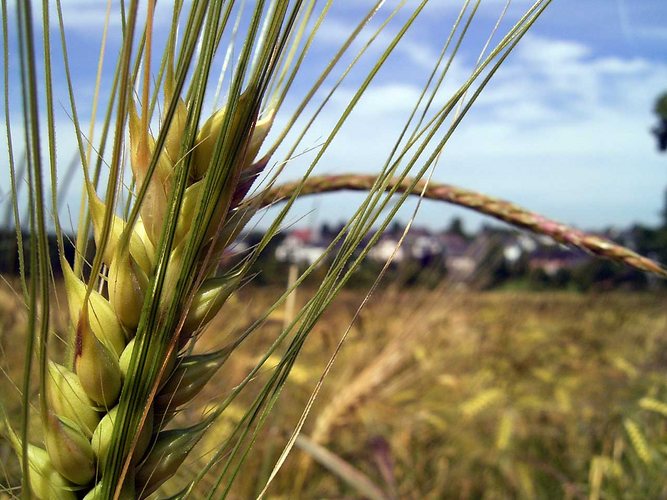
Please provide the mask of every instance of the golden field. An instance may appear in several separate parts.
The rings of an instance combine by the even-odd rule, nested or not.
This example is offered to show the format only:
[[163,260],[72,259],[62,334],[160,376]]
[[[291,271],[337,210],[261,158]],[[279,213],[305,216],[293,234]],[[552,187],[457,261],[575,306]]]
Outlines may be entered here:
[[[235,498],[253,498],[270,473],[347,327],[350,332],[321,388],[293,450],[269,489],[269,498],[659,498],[667,494],[664,484],[667,431],[667,315],[664,295],[612,293],[595,295],[560,293],[461,292],[454,289],[397,291],[384,286],[354,318],[364,294],[344,291],[310,335],[271,414],[251,438],[256,440],[249,461],[241,468],[231,496]],[[174,419],[174,425],[196,422],[203,412],[222,401],[258,360],[258,356],[276,337],[290,312],[280,309],[234,353],[192,406]],[[232,340],[277,297],[281,290],[245,287],[230,301],[203,336],[199,350],[220,348]],[[18,299],[4,286],[0,304],[3,403],[10,412],[21,407],[16,389],[23,355],[22,330],[26,318],[19,313]],[[254,383],[235,400],[179,472],[183,478],[198,473],[200,459],[207,462],[246,411],[279,357],[270,357]],[[0,444],[5,488],[16,483],[15,464],[5,441]],[[296,297],[297,309],[313,292],[299,289]],[[67,327],[56,319],[56,334],[67,335]],[[176,492],[179,476],[164,491]]]

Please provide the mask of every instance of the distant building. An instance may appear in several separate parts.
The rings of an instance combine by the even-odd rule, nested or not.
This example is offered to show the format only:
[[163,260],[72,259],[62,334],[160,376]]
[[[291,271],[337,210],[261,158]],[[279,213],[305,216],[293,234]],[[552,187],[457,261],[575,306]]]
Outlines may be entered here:
[[450,280],[458,282],[466,281],[474,272],[478,263],[476,257],[471,251],[471,243],[466,237],[461,234],[452,232],[446,232],[439,235],[438,240],[443,250],[445,266]]
[[571,250],[560,245],[549,248],[540,248],[530,255],[528,265],[531,270],[541,270],[549,276],[553,276],[562,270],[572,270],[584,264],[590,258],[581,252]]
[[[570,270],[586,263],[589,258],[586,254],[568,249],[548,237],[488,225],[470,237],[460,231],[449,230],[439,233],[435,233],[425,228],[413,227],[405,234],[405,227],[396,225],[382,235],[368,253],[368,260],[384,263],[391,259],[395,264],[409,260],[426,267],[433,264],[445,266],[449,280],[465,284],[475,281],[478,273],[504,263],[508,265],[509,273],[540,269],[552,277],[562,269]],[[275,258],[279,261],[311,265],[324,255],[328,247],[339,233],[327,227],[319,231],[308,229],[294,229],[288,232],[275,249]],[[360,241],[357,255],[378,234],[371,232]],[[237,242],[236,252],[246,250],[242,242]],[[622,235],[631,242],[632,235],[629,231]]]
[[275,249],[275,259],[282,262],[311,265],[317,261],[326,251],[326,245],[320,241],[315,232],[309,229],[296,229],[291,231]]
[[504,238],[503,247],[503,256],[506,262],[510,264],[514,264],[524,257],[529,256],[538,249],[541,245],[545,245],[549,246],[553,245],[553,241],[549,237],[545,240],[539,241],[533,236],[527,234],[519,233]]
[[402,262],[405,257],[405,250],[403,246],[399,246],[399,240],[389,237],[382,237],[374,247],[369,250],[368,257],[369,259],[381,262],[386,262],[391,258],[393,262]]
[[410,256],[415,259],[423,262],[425,261],[429,261],[435,257],[443,253],[443,248],[437,238],[431,235],[419,235],[410,240]]

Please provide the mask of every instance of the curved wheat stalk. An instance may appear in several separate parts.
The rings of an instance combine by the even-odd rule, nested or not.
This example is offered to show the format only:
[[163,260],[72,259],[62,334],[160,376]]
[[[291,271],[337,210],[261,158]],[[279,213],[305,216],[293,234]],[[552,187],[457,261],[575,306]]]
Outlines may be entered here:
[[[644,272],[667,278],[667,269],[662,265],[604,237],[584,232],[530,211],[513,203],[470,190],[451,185],[422,180],[404,179],[391,181],[386,185],[385,189],[420,196],[430,200],[441,201],[467,208],[492,217],[517,227],[550,237],[560,243],[580,249],[595,256],[615,261]],[[303,196],[346,190],[357,191],[369,191],[378,183],[378,178],[372,175],[342,174],[340,175],[310,177],[304,182],[287,183],[277,186],[257,195],[258,200],[251,200],[250,204],[259,202],[264,207],[287,200],[297,191]]]

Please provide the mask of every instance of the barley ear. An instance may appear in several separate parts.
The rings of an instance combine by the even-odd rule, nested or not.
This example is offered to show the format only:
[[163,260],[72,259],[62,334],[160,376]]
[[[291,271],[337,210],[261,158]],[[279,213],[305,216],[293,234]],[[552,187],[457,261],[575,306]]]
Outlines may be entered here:
[[174,240],[174,244],[177,245],[182,241],[183,241],[190,230],[192,222],[201,199],[201,193],[204,185],[203,181],[198,181],[186,188],[178,219]]
[[[182,144],[182,139],[184,135],[187,121],[187,108],[184,100],[179,98],[176,110],[172,119],[169,124],[169,129],[165,140],[164,149],[162,154],[165,154],[168,160],[171,165],[176,165],[180,160],[179,156]],[[168,99],[165,99],[165,108],[169,105]]]
[[[138,231],[134,230],[130,236],[129,251],[134,259],[147,274],[150,271],[154,257],[154,251],[150,242],[145,242]],[[90,183],[86,182],[91,218],[93,226],[93,233],[96,244],[99,246],[102,239],[102,232],[104,229],[104,216],[106,208],[105,204],[97,195],[94,189]],[[102,260],[106,265],[110,265],[112,261],[126,224],[120,217],[112,214],[112,221],[110,229],[108,229],[108,239],[103,252]]]
[[[128,479],[124,483],[119,493],[118,500],[136,500],[134,475],[131,470],[128,474]],[[102,484],[98,482],[95,487],[88,492],[83,498],[83,500],[105,500],[102,490]]]
[[155,400],[155,410],[160,413],[169,413],[188,402],[198,394],[227,359],[230,353],[227,348],[213,353],[198,355],[187,356],[180,361],[170,377],[160,391]]
[[181,334],[182,338],[188,338],[191,334],[200,329],[213,319],[238,286],[238,279],[222,276],[224,277],[210,278],[204,281],[196,293],[191,304],[184,322]]
[[[136,338],[133,338],[127,345],[119,359],[119,366],[122,378],[125,379],[128,371],[132,355],[136,347]],[[157,388],[161,388],[168,379],[173,371],[175,365],[177,361],[176,353],[173,349],[168,356],[168,358],[162,379]]]
[[173,169],[166,155],[162,154],[158,159],[156,167],[151,178],[147,179],[148,170],[150,165],[151,151],[154,146],[153,140],[149,138],[149,145],[143,144],[145,134],[141,127],[141,121],[133,103],[130,109],[129,121],[130,141],[130,162],[139,190],[148,181],[145,198],[141,201],[141,217],[147,234],[153,245],[157,245],[164,224],[168,205],[169,195],[172,189]]
[[119,359],[119,367],[121,374],[122,379],[124,380],[127,374],[131,359],[136,343],[136,338],[132,338],[126,346],[121,355]]
[[30,480],[30,488],[37,498],[45,500],[57,499],[68,500],[75,500],[76,496],[73,490],[72,484],[65,479],[55,468],[45,449],[32,445],[28,445],[28,458],[31,471]]

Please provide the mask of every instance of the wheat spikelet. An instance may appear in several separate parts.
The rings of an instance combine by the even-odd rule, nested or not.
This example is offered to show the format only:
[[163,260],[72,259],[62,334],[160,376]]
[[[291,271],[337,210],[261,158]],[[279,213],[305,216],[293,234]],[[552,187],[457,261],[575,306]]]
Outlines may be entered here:
[[536,493],[535,482],[532,475],[529,467],[524,464],[518,464],[516,472],[520,490],[523,497],[526,498],[536,498]]
[[515,417],[511,412],[507,411],[502,413],[502,415],[496,431],[496,448],[501,451],[506,450],[510,445],[512,436],[514,432],[514,423]]
[[504,397],[504,392],[498,388],[490,388],[480,392],[475,396],[461,404],[460,407],[461,413],[467,418],[472,418],[482,413],[491,406],[500,400]]
[[[379,391],[393,375],[397,373],[408,360],[411,355],[410,350],[406,349],[404,344],[394,341],[351,381],[345,384],[344,388],[335,394],[323,409],[318,413],[316,421],[310,436],[310,440],[318,445],[325,445],[330,441],[335,430],[344,417],[348,416],[367,400]],[[294,483],[293,494],[298,497],[305,483],[312,460],[310,455],[304,453],[300,460],[296,477]]]
[[601,456],[595,456],[591,461],[589,469],[589,475],[588,479],[590,487],[589,500],[598,500],[600,497],[602,482],[607,469],[606,465]]
[[645,438],[638,425],[633,420],[626,418],[623,423],[633,448],[640,460],[646,464],[650,464],[652,461],[651,451]]
[[344,389],[334,396],[318,416],[311,438],[314,443],[325,444],[330,440],[332,433],[342,418],[347,415],[364,402],[368,398],[377,392],[394,374],[398,372],[410,356],[410,351],[403,348],[406,346],[396,344],[390,346],[367,367],[360,372]]
[[639,401],[639,405],[642,409],[654,412],[659,414],[667,418],[667,404],[653,398],[645,397]]

